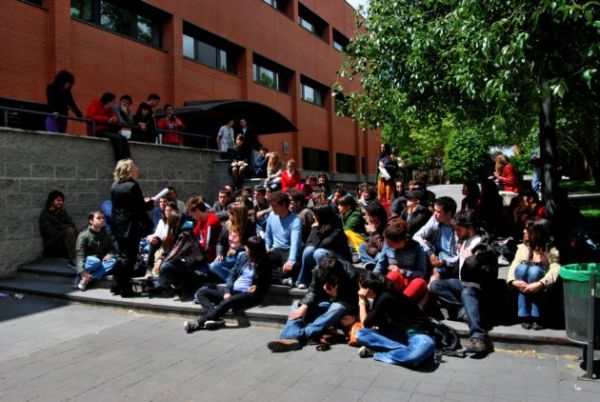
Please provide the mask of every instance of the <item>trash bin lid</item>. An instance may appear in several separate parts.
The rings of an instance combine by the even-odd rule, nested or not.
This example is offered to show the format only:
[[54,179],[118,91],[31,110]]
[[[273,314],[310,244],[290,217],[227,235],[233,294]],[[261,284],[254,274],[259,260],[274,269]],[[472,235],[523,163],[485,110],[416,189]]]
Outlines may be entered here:
[[591,274],[600,275],[600,263],[581,263],[579,264],[572,264],[561,266],[560,270],[560,274],[561,278],[567,280],[583,282],[589,282]]

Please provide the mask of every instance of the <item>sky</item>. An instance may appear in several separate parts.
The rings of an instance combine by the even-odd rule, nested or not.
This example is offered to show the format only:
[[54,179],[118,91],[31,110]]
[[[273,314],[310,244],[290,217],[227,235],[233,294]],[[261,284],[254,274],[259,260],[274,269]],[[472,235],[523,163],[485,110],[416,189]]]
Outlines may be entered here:
[[350,4],[355,8],[356,8],[360,5],[364,5],[368,3],[369,0],[345,0]]

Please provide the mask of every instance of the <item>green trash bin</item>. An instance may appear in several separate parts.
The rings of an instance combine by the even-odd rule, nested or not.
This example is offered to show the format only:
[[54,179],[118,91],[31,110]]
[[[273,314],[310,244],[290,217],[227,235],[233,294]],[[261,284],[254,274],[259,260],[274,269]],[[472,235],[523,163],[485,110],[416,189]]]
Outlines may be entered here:
[[564,299],[566,334],[567,338],[576,343],[587,344],[588,324],[588,315],[590,299],[590,278],[594,273],[596,277],[596,285],[594,301],[595,310],[594,325],[594,344],[600,345],[600,263],[580,263],[561,266],[560,271],[560,275],[563,280],[564,286]]

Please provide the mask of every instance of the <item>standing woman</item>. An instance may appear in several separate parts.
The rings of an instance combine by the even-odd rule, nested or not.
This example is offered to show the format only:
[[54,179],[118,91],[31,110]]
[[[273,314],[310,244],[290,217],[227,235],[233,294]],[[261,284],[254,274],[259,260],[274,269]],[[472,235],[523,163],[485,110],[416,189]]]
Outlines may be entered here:
[[380,147],[380,154],[377,162],[376,177],[378,197],[379,201],[388,211],[393,200],[395,186],[395,176],[398,166],[391,154],[390,148],[388,144],[382,143]]
[[54,116],[48,116],[45,123],[47,132],[66,132],[67,123],[67,119],[60,116],[68,116],[69,108],[79,119],[84,116],[77,106],[72,96],[71,90],[74,84],[74,78],[73,74],[66,70],[61,70],[56,76],[53,82],[47,86],[46,92],[49,111]]
[[152,222],[147,213],[154,206],[150,198],[145,199],[139,185],[136,181],[139,172],[137,167],[131,159],[122,159],[117,162],[113,175],[115,181],[112,186],[111,191],[113,232],[118,244],[120,251],[125,258],[125,262],[117,269],[113,276],[113,283],[111,287],[111,292],[126,297],[132,296],[131,279],[138,252],[141,237],[149,234],[152,228]]

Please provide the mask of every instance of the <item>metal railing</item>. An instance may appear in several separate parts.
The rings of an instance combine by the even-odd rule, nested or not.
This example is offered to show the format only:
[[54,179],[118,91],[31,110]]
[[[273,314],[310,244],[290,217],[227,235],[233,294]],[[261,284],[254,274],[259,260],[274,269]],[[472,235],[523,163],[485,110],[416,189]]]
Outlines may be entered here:
[[[10,127],[23,128],[23,126],[32,126],[32,124],[22,124],[19,120],[21,114],[59,118],[87,124],[85,133],[87,136],[87,127],[91,125],[91,132],[95,133],[97,122],[91,119],[68,116],[54,113],[43,112],[24,108],[19,108],[4,106],[0,106],[0,114],[3,118],[3,127]],[[216,144],[213,136],[202,134],[183,131],[174,130],[156,129],[157,135],[163,135],[169,133],[176,134],[189,139],[188,144],[164,144],[172,146],[187,146],[199,148],[216,149]],[[45,123],[40,123],[40,127],[32,129],[46,132]],[[135,128],[135,126],[125,125],[113,125],[114,127],[131,128]],[[17,120],[16,124],[11,125],[11,120]],[[84,134],[76,131],[74,134]]]

